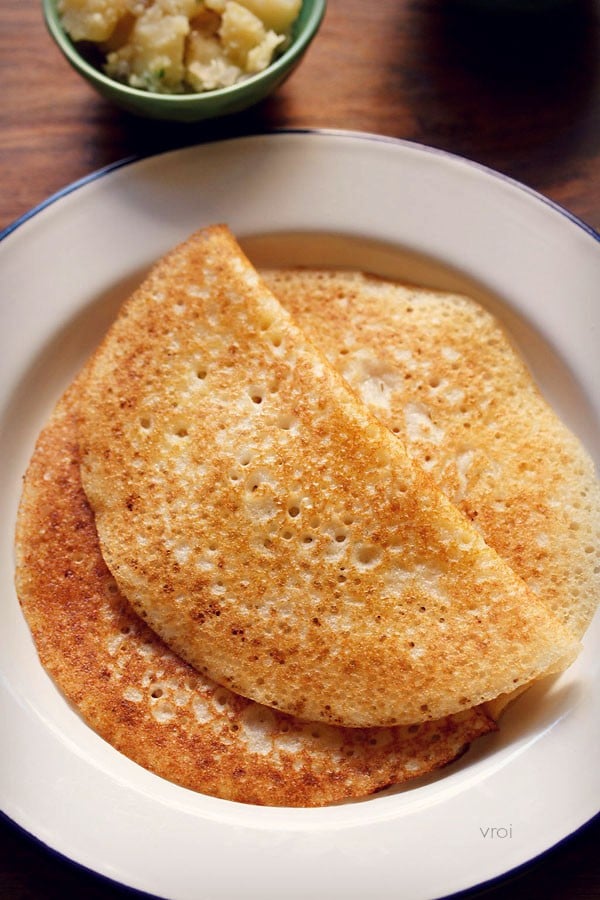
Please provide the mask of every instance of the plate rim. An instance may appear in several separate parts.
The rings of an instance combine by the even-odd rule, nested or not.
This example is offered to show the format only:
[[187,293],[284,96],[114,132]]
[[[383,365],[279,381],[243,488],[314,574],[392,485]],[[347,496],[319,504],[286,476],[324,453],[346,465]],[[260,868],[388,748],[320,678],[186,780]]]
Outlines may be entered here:
[[414,148],[471,167],[523,191],[535,200],[551,208],[566,218],[600,243],[600,232],[566,207],[523,182],[486,164],[451,151],[413,140],[365,131],[345,129],[302,127],[282,127],[224,136],[219,136],[169,149],[143,154],[131,154],[97,168],[75,180],[68,182],[12,221],[0,231],[0,242],[32,218],[63,198],[89,184],[121,168],[147,160],[178,153],[185,150],[220,143],[228,143],[243,140],[281,135],[294,135],[340,137]]
[[[549,857],[600,823],[600,812],[572,832],[535,856],[501,874],[453,893],[437,897],[435,900],[475,900],[479,896],[504,886],[510,881],[525,875]],[[14,833],[28,839],[32,845],[46,853],[54,860],[68,866],[90,878],[108,890],[114,887],[131,893],[147,900],[165,900],[158,895],[124,884],[69,857],[45,842],[0,810],[0,818],[11,827]]]

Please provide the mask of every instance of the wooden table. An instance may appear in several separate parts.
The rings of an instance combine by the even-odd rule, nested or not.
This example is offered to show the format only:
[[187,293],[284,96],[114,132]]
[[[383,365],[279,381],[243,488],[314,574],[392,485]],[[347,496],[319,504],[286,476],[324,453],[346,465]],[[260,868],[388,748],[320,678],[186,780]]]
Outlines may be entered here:
[[[46,33],[38,4],[27,0],[0,0],[0,56],[4,76],[0,111],[0,157],[4,179],[0,199],[0,229],[73,180],[127,155],[153,153],[213,138],[281,127],[333,128],[377,132],[433,145],[484,163],[539,190],[596,229],[600,229],[600,8],[595,2],[547,0],[548,8],[527,13],[477,11],[477,0],[411,0],[331,0],[323,27],[299,70],[274,96],[256,109],[220,123],[179,126],[137,120],[111,107],[92,92],[66,64]],[[0,820],[0,896],[5,900],[76,897],[97,898],[132,896],[49,853],[6,822]],[[494,887],[485,897],[560,900],[600,898],[600,821],[596,822],[509,881]],[[2,732],[1,743],[11,738]]]

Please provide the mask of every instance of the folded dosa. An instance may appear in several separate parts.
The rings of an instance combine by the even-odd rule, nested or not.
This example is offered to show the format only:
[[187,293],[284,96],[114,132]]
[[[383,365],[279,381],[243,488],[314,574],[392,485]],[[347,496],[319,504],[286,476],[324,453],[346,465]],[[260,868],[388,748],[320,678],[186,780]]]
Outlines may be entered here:
[[543,398],[524,362],[495,317],[477,303],[464,296],[406,286],[356,272],[299,270],[264,271],[265,282],[379,420],[401,439],[412,457],[431,473],[439,487],[562,622],[580,639],[600,602],[600,485],[590,456]]
[[79,433],[83,487],[94,512],[103,555],[124,596],[175,651],[211,679],[253,700],[303,718],[355,727],[412,723],[438,718],[478,705],[565,664],[575,653],[574,639],[407,454],[402,443],[368,411],[270,293],[223,226],[199,232],[164,258],[124,307],[93,359],[81,391]]
[[170,651],[133,611],[119,591],[102,558],[92,514],[81,486],[76,424],[79,383],[75,383],[59,404],[39,438],[25,478],[17,526],[17,590],[43,665],[87,723],[121,752],[158,775],[196,791],[246,803],[295,806],[315,806],[370,794],[387,786],[422,776],[458,757],[472,740],[494,729],[494,723],[480,707],[435,722],[385,729],[349,729],[303,722],[240,697],[208,680]]

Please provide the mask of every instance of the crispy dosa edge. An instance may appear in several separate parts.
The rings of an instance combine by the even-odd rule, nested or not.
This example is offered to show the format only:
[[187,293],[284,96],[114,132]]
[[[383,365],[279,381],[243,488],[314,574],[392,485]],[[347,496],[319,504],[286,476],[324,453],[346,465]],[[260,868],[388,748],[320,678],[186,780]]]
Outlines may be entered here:
[[495,729],[495,723],[482,707],[435,722],[395,728],[350,729],[303,722],[245,699],[209,681],[173,653],[133,611],[118,589],[102,558],[92,514],[81,485],[76,422],[81,379],[68,390],[39,437],[24,482],[16,530],[16,582],[19,599],[43,666],[87,724],[113,747],[150,771],[193,791],[250,804],[298,807],[317,806],[367,796],[388,786],[423,776],[459,757],[473,740]]

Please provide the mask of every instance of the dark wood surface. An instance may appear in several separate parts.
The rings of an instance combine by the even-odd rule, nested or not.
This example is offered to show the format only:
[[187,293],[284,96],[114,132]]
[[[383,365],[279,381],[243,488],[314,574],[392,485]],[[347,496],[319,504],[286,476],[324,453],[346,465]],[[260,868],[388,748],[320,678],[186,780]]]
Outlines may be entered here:
[[[118,111],[93,93],[67,65],[45,31],[39,4],[30,0],[0,0],[0,56],[3,78],[0,106],[0,157],[3,179],[0,195],[0,228],[6,226],[52,193],[96,169],[131,154],[143,155],[218,137],[285,127],[361,130],[405,138],[455,152],[506,173],[550,197],[595,228],[600,230],[600,6],[591,0],[523,0],[529,11],[500,9],[501,0],[330,0],[323,27],[300,68],[278,93],[257,108],[222,122],[182,126],[139,120]],[[95,899],[133,895],[66,862],[0,818],[0,899],[5,900],[80,897]],[[595,822],[518,873],[486,890],[485,896],[497,900],[542,897],[546,900],[589,900],[600,897],[600,821]],[[0,757],[10,736],[0,732]],[[397,898],[403,897],[400,877]]]
[[[5,188],[0,193],[0,228],[61,187],[94,169],[131,154],[146,154],[226,134],[235,134],[281,126],[336,128],[376,132],[426,143],[477,160],[529,184],[600,230],[600,7],[595,0],[521,0],[527,4],[546,2],[550,8],[529,14],[481,12],[477,0],[330,0],[322,28],[300,68],[278,93],[253,110],[217,124],[176,125],[138,120],[116,110],[98,96],[72,71],[46,33],[38,3],[31,0],[0,0],[0,57],[4,77],[0,105],[0,149]],[[504,0],[480,0],[481,8]]]

